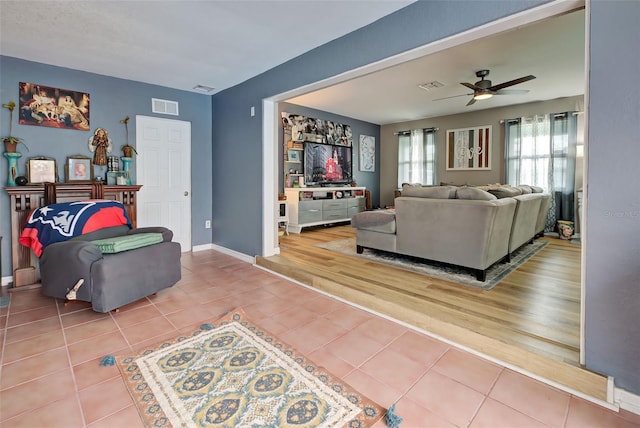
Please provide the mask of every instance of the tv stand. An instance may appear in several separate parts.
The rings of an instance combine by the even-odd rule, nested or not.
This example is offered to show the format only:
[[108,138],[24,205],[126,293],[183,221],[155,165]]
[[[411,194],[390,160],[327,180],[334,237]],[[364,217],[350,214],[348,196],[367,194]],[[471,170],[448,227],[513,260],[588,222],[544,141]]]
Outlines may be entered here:
[[299,234],[305,227],[337,223],[350,221],[355,214],[365,210],[365,195],[366,187],[334,187],[285,188],[289,215],[289,232]]

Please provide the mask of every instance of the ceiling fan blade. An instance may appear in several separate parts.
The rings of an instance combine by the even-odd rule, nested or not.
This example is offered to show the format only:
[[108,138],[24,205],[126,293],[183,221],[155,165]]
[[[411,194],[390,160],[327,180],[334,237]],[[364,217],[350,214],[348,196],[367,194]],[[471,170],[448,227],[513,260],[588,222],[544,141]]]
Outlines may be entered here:
[[495,92],[494,95],[510,95],[525,94],[529,92],[529,90],[520,90],[514,89],[510,90],[508,89],[504,89]]
[[457,95],[446,97],[435,99],[431,101],[434,101],[443,100],[447,99],[460,97],[463,96],[473,95],[473,93],[469,93],[467,94],[463,94]]
[[481,90],[484,88],[479,87],[474,84],[469,83],[465,82],[461,82],[460,84],[466,87],[475,91],[477,90]]
[[476,100],[476,99],[472,97],[468,103],[465,105],[468,106],[475,104]]
[[535,79],[536,77],[532,75],[528,75],[530,76],[527,76],[516,79],[496,85],[493,86],[488,89],[491,91],[498,91],[504,88],[526,82]]

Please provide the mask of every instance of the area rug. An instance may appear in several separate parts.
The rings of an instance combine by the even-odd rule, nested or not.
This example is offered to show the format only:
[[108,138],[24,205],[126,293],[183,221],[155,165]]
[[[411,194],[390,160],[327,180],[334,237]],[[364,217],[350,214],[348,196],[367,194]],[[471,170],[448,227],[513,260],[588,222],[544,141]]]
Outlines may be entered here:
[[249,321],[241,310],[235,310],[211,324],[205,324],[190,336],[183,336],[133,356],[116,357],[116,361],[131,395],[146,426],[151,427],[355,427],[370,427],[385,414],[382,408],[257,325]]
[[543,240],[536,240],[531,244],[524,245],[513,254],[510,262],[494,264],[487,272],[485,282],[478,281],[475,276],[470,270],[455,266],[377,250],[365,249],[361,255],[356,253],[356,238],[354,237],[315,245],[318,247],[344,254],[357,257],[426,275],[486,290],[490,290],[509,274],[529,259],[549,243]]

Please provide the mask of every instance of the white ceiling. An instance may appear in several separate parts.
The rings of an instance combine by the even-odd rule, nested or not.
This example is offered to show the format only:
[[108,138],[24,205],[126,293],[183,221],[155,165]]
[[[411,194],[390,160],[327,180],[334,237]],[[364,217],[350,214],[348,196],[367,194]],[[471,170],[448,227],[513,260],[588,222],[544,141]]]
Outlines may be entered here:
[[[210,94],[229,88],[303,53],[370,23],[413,2],[408,0],[240,1],[201,0],[197,1],[107,1],[103,0],[69,1],[14,1],[0,0],[0,54],[95,73],[195,92],[194,86],[203,85],[216,88]],[[384,124],[583,94],[585,86],[584,55],[584,11],[579,11],[469,43],[288,100],[293,103],[379,124]],[[466,108],[470,95],[439,101],[433,99],[470,93],[460,82],[476,82],[475,70],[490,69],[489,79],[495,84],[532,74],[536,79],[509,89],[529,89],[529,94],[496,96]],[[436,80],[446,86],[426,92],[416,85]],[[320,30],[308,31],[310,19]]]
[[[484,109],[585,94],[585,40],[584,9],[573,13],[555,17],[493,36],[480,39],[336,85],[287,100],[292,103],[380,124],[388,124]],[[508,88],[530,90],[526,95],[501,95],[466,106],[472,95],[437,101],[435,99],[471,93],[470,89],[463,86],[459,82],[474,83],[479,80],[474,73],[481,69],[490,69],[488,78],[494,85],[529,75],[535,75],[536,79]],[[437,80],[445,86],[426,91],[417,85]]]
[[166,0],[118,1],[92,0],[81,1],[39,0],[0,0],[0,54],[53,65],[190,91],[198,84],[215,88],[210,94],[229,88],[314,48],[371,23],[413,2],[413,0],[326,0],[322,1],[302,0],[271,1],[223,0],[170,1]]

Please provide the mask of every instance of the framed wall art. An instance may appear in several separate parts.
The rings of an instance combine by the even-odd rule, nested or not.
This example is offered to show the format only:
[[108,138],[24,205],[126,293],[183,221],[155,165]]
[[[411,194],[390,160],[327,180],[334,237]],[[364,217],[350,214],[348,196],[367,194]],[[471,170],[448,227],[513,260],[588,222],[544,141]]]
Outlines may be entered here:
[[20,111],[19,123],[25,125],[31,125],[67,129],[90,130],[90,99],[88,93],[50,87],[32,83],[19,82]]
[[34,158],[30,158],[27,163],[27,176],[29,184],[35,184],[49,182],[57,182],[58,175],[57,170],[56,160],[54,159],[43,157],[36,157]]
[[287,157],[289,162],[300,162],[301,160],[301,151],[299,150],[295,150],[289,149],[287,152]]
[[461,129],[447,130],[446,150],[446,170],[491,170],[492,125],[483,126]]
[[359,140],[359,170],[365,172],[375,172],[375,137],[371,136],[364,135],[360,135]]
[[93,166],[91,160],[89,157],[77,155],[78,156],[73,156],[67,157],[65,165],[65,182],[83,182],[87,183],[93,181]]
[[291,128],[292,141],[309,141],[326,144],[335,145],[341,145],[351,147],[353,142],[352,134],[352,130],[349,125],[327,120],[306,117],[301,115],[282,112],[281,117],[282,123],[285,128]]

